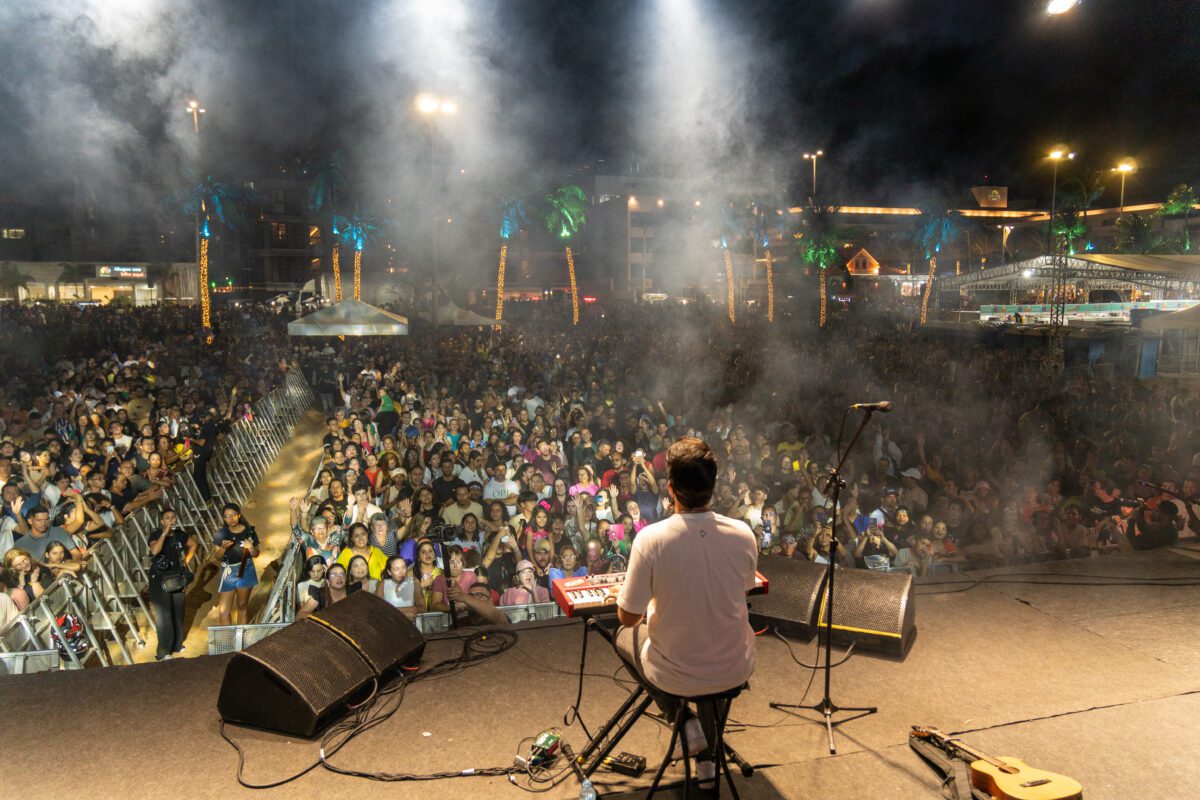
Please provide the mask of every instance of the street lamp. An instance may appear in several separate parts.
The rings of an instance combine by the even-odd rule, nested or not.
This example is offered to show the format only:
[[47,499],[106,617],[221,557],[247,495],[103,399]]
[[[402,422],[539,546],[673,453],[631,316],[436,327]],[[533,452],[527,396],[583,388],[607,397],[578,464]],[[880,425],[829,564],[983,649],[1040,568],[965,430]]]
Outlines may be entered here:
[[803,153],[803,159],[812,161],[812,173],[813,195],[815,199],[817,191],[817,160],[824,155],[823,150],[818,150],[813,153]]
[[1127,175],[1136,171],[1136,162],[1131,158],[1124,159],[1115,167],[1110,171],[1119,173],[1121,178],[1120,201],[1120,211],[1122,217],[1124,210],[1125,183]]
[[205,113],[205,109],[200,107],[197,100],[190,100],[186,109],[187,113],[192,114],[194,126],[194,131],[197,137],[199,136],[198,123],[199,115]]
[[1073,160],[1076,154],[1067,150],[1065,146],[1058,146],[1048,153],[1048,157],[1053,164],[1052,200],[1049,220],[1048,247],[1048,254],[1053,255],[1054,228],[1056,209],[1056,197],[1058,165],[1061,160]]
[[1079,5],[1080,0],[1048,0],[1046,7],[1046,14],[1054,16],[1065,14],[1072,10]]
[[[441,184],[436,181],[436,166],[434,155],[435,120],[438,115],[449,116],[457,114],[458,110],[457,102],[451,98],[441,97],[432,93],[422,92],[417,95],[414,102],[416,110],[428,120],[428,152],[431,188],[440,201]],[[432,261],[430,273],[431,283],[432,316],[434,327],[438,325],[438,297],[436,281],[436,275],[438,264],[438,243],[441,214],[436,208],[431,218],[432,252]],[[452,223],[452,218],[448,218],[446,224]]]

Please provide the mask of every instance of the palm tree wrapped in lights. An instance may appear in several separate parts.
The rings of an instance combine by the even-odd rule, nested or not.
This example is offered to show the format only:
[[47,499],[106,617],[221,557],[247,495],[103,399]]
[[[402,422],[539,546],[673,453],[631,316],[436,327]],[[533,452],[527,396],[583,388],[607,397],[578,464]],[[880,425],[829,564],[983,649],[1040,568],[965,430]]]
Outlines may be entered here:
[[768,321],[774,321],[775,292],[774,287],[773,256],[771,248],[771,229],[774,228],[777,241],[784,241],[788,232],[790,214],[785,203],[781,208],[773,208],[761,203],[756,203],[753,208],[754,227],[753,234],[756,246],[763,249],[766,268]]
[[725,270],[727,297],[727,312],[731,323],[736,323],[735,294],[735,279],[730,247],[736,242],[739,235],[745,233],[747,227],[744,223],[744,213],[746,209],[733,202],[727,202],[721,207],[719,218],[720,244],[722,251]]
[[[368,213],[359,211],[348,217],[335,216],[334,225],[335,235],[354,249],[353,299],[357,300],[361,299],[361,264],[363,251],[368,241],[374,241],[379,237],[378,219]],[[340,301],[340,270],[338,280],[338,292]]]
[[840,238],[833,219],[838,211],[836,206],[810,206],[803,222],[806,230],[795,235],[802,260],[816,272],[819,283],[819,327],[825,327],[828,317],[827,282],[827,270],[839,259],[838,246]]
[[502,320],[504,297],[504,286],[508,244],[512,237],[518,234],[522,224],[530,225],[524,201],[516,197],[509,196],[502,199],[501,210],[501,222],[499,234],[501,243],[497,276],[497,296],[495,318],[498,322]]
[[169,197],[167,203],[170,208],[194,216],[197,228],[198,250],[199,293],[201,308],[201,327],[207,332],[206,342],[211,344],[213,340],[211,318],[211,305],[209,277],[209,245],[212,235],[214,221],[230,229],[243,223],[242,207],[254,200],[254,195],[237,184],[219,181],[209,175]]
[[937,255],[941,252],[942,246],[957,237],[963,229],[963,218],[961,212],[947,208],[945,203],[937,203],[922,207],[914,229],[915,243],[924,250],[924,256],[930,266],[925,293],[922,299],[920,323],[925,325],[929,301],[932,294],[937,266]]
[[573,254],[570,245],[570,239],[586,225],[586,214],[587,196],[578,185],[566,185],[559,188],[546,197],[547,209],[545,213],[545,223],[549,234],[565,241],[565,253],[568,267],[572,304],[572,314],[573,324],[578,324],[579,316],[579,302]]
[[1197,197],[1192,187],[1184,182],[1174,187],[1159,212],[1163,216],[1177,216],[1182,215],[1184,219],[1184,236],[1181,248],[1184,253],[1191,252],[1189,223],[1190,217],[1197,203]]
[[335,151],[328,156],[318,156],[311,159],[306,163],[303,172],[309,178],[308,197],[308,206],[311,212],[325,219],[328,236],[330,257],[335,286],[335,298],[339,303],[342,299],[339,239],[340,235],[336,202],[338,195],[344,195],[346,183],[341,167],[340,152]]

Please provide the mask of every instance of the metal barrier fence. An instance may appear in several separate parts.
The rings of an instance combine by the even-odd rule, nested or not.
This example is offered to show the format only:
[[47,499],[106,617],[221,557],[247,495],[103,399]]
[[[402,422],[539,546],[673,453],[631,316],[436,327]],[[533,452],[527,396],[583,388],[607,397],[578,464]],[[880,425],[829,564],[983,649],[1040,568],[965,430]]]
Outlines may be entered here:
[[[174,473],[174,482],[159,499],[132,512],[110,537],[91,544],[86,569],[76,577],[66,573],[57,579],[16,618],[0,631],[0,675],[8,665],[18,665],[21,672],[83,667],[94,661],[105,667],[117,662],[134,663],[127,638],[139,649],[146,644],[139,627],[153,618],[143,596],[149,589],[149,533],[158,527],[158,517],[164,507],[176,510],[181,528],[196,537],[199,543],[197,564],[206,562],[213,551],[213,534],[223,522],[215,506],[227,500],[243,503],[288,439],[304,411],[314,403],[314,396],[299,372],[289,372],[282,383],[254,404],[249,415],[235,421],[205,466],[213,501],[205,501],[194,476],[198,465],[193,461]],[[58,646],[69,639],[64,629],[68,614],[79,626],[78,647]],[[53,652],[57,658],[45,657],[46,652]]]
[[[213,626],[208,629],[208,654],[213,655],[238,651],[288,626],[292,622],[275,622],[225,626]],[[513,625],[518,625],[547,620],[564,616],[562,611],[555,602],[499,607]],[[427,635],[450,630],[450,615],[443,612],[430,612],[415,615],[414,622],[420,632]]]

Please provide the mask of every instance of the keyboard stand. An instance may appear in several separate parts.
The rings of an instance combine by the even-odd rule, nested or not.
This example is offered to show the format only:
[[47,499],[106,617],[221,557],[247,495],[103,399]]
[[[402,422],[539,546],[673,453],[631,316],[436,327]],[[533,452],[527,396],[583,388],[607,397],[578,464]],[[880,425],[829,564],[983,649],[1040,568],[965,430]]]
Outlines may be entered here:
[[[578,760],[585,776],[590,777],[610,754],[651,704],[653,700],[642,685],[640,681],[636,681],[637,687],[622,704],[617,711],[594,735],[590,735],[588,743],[578,755]],[[589,617],[584,627],[584,658],[586,658],[586,645],[588,632],[594,630],[612,645],[615,637],[612,632],[598,623],[594,617]]]

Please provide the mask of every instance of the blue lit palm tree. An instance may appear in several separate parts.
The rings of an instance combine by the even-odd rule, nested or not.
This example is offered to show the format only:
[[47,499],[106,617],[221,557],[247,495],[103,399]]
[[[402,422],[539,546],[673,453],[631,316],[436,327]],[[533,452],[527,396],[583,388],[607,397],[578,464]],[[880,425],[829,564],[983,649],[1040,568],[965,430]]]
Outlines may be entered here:
[[495,317],[498,322],[502,319],[504,295],[504,286],[508,244],[512,237],[518,234],[522,225],[531,225],[524,202],[521,198],[513,196],[505,196],[501,202],[501,221],[499,233],[501,243],[497,279],[497,296]]
[[323,220],[329,243],[328,251],[330,256],[335,285],[335,299],[340,302],[342,297],[340,265],[339,232],[337,208],[339,202],[343,202],[346,195],[346,182],[341,166],[341,155],[339,150],[325,156],[317,156],[306,162],[302,172],[308,179],[308,209]]
[[[235,183],[219,181],[208,175],[170,196],[166,202],[168,210],[193,215],[196,228],[199,293],[201,309],[201,324],[204,329],[211,331],[211,301],[209,293],[208,246],[213,232],[214,222],[231,229],[244,223],[243,208],[256,199],[254,193]],[[206,340],[211,343],[213,337],[210,331]]]
[[361,299],[361,263],[363,250],[368,242],[375,242],[379,237],[379,220],[367,212],[360,210],[347,218],[336,214],[333,219],[334,231],[341,241],[354,248],[354,271],[353,294],[355,300]]
[[914,225],[914,244],[924,250],[924,258],[929,261],[929,270],[925,293],[922,299],[920,320],[923,325],[926,320],[929,300],[932,295],[937,265],[937,257],[943,246],[959,236],[964,229],[964,218],[960,211],[946,208],[946,203],[936,203],[920,207],[921,213]]
[[551,236],[556,237],[564,242],[569,274],[572,303],[573,323],[577,325],[579,317],[579,302],[573,256],[569,242],[586,224],[586,208],[588,200],[586,195],[580,187],[575,185],[567,185],[560,187],[546,197],[547,208],[544,215],[545,224]]

